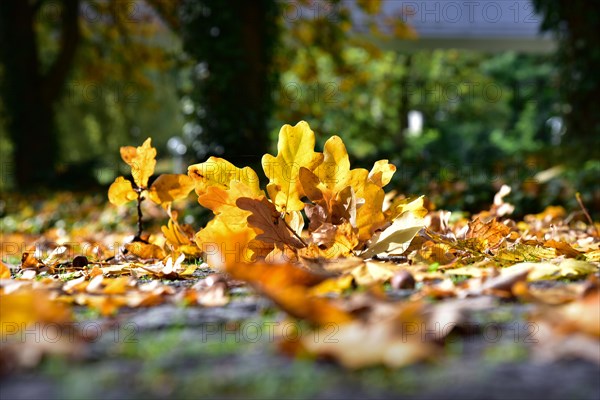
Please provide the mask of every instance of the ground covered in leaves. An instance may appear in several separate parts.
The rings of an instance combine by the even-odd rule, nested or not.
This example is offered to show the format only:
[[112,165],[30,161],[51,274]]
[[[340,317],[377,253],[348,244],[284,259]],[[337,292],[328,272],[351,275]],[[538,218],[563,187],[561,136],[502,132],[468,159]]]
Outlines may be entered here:
[[[148,139],[142,146],[121,148],[122,160],[131,167],[131,180],[119,176],[108,191],[111,207],[97,197],[60,194],[48,199],[12,196],[2,203],[2,263],[0,267],[1,398],[149,398],[206,396],[240,398],[532,398],[598,398],[600,391],[600,348],[599,225],[593,223],[583,203],[578,211],[553,206],[518,221],[511,218],[514,208],[506,199],[511,187],[501,186],[489,209],[472,216],[439,210],[424,197],[409,198],[383,190],[397,168],[382,159],[369,170],[351,169],[343,141],[335,135],[326,142],[322,153],[314,151],[316,137],[305,122],[285,127],[280,132],[277,156],[265,155],[261,162],[269,183],[263,192],[256,172],[214,157],[190,167],[188,175],[164,174],[153,180],[156,152]],[[201,206],[212,211],[212,220],[199,230],[187,209]]]

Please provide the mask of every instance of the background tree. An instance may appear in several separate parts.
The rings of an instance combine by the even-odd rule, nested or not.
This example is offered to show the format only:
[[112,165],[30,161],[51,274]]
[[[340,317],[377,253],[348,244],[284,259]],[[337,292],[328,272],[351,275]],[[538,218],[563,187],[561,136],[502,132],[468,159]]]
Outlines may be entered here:
[[560,88],[565,102],[563,113],[565,117],[569,140],[566,144],[571,152],[576,154],[575,159],[600,158],[600,116],[597,105],[600,98],[600,45],[600,15],[597,11],[600,4],[598,0],[589,1],[583,0],[534,0],[533,2],[539,13],[543,15],[543,29],[554,31],[560,42],[560,47],[556,60],[562,71]]
[[[139,131],[140,122],[132,123],[130,117],[140,113],[131,111],[138,105],[152,108],[152,90],[162,81],[152,71],[166,71],[173,66],[173,45],[168,42],[170,31],[177,29],[177,1],[93,2],[82,0],[61,0],[56,2],[7,0],[0,3],[0,50],[3,121],[12,143],[14,166],[3,173],[3,182],[10,173],[20,189],[57,185],[62,180],[58,179],[59,161],[82,162],[94,155],[99,157],[108,146],[115,148],[127,141],[132,132]],[[74,186],[83,182],[71,182]]]
[[72,64],[80,37],[78,17],[79,13],[79,0],[61,0],[61,10],[60,47],[52,63],[45,69],[42,64],[39,45],[35,30],[36,16],[42,2],[20,1],[8,1],[0,2],[0,58],[3,64],[2,90],[8,128],[14,147],[14,170],[18,184],[24,188],[28,186],[46,182],[53,173],[58,149],[54,116],[54,107],[60,96]]
[[184,1],[181,10],[184,50],[195,60],[192,75],[194,85],[190,97],[193,110],[188,128],[188,140],[195,143],[196,157],[202,159],[209,155],[221,155],[226,152],[228,159],[236,164],[255,165],[270,146],[267,124],[273,105],[270,91],[277,79],[277,72],[273,65],[273,56],[279,36],[279,11],[278,2],[274,0],[247,1],[243,0],[223,1]]

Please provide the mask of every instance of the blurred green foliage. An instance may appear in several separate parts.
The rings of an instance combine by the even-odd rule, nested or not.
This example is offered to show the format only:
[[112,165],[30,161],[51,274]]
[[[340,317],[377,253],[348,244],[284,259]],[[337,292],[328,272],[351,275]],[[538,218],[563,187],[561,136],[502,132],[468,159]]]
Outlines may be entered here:
[[569,153],[574,155],[576,160],[593,158],[600,161],[600,114],[597,110],[597,102],[600,95],[600,43],[598,39],[600,32],[600,15],[598,11],[599,2],[595,0],[533,0],[534,5],[543,18],[542,29],[553,33],[559,42],[559,48],[555,56],[555,61],[560,70],[561,92],[562,99],[567,106],[562,110],[567,123],[567,128],[572,134],[572,141],[567,144]]
[[[511,198],[520,214],[535,212],[549,203],[560,203],[576,209],[574,193],[579,190],[591,211],[600,210],[600,191],[596,182],[600,164],[586,138],[597,140],[597,112],[591,113],[589,95],[598,91],[598,77],[573,81],[578,71],[587,76],[599,58],[597,46],[589,38],[589,28],[599,24],[591,17],[581,17],[586,29],[577,36],[583,38],[586,52],[568,50],[575,36],[562,33],[564,45],[559,56],[507,53],[487,53],[459,50],[385,51],[351,33],[349,2],[337,1],[315,3],[262,0],[260,15],[240,20],[243,2],[147,2],[146,17],[128,21],[132,10],[98,9],[106,19],[80,18],[81,40],[73,67],[55,111],[59,142],[58,167],[61,185],[76,188],[97,181],[103,185],[121,173],[118,146],[138,144],[150,135],[160,154],[167,155],[167,141],[176,136],[187,146],[182,165],[202,161],[208,154],[221,154],[242,164],[257,164],[263,151],[273,150],[280,125],[306,119],[318,134],[319,146],[333,133],[342,136],[354,163],[366,167],[376,159],[387,158],[399,167],[393,183],[402,194],[427,194],[439,207],[476,211],[487,206],[502,183],[513,187]],[[58,52],[60,20],[38,18],[35,25],[42,67],[47,69]],[[5,112],[0,112],[0,155],[3,159],[1,186],[6,189],[14,172],[8,160],[14,149],[8,137]],[[565,10],[540,0],[535,2],[546,15],[546,29],[562,29]],[[380,35],[367,19],[379,13],[379,1],[359,1],[356,6],[365,13],[371,34]],[[259,41],[250,47],[239,39],[260,20]],[[412,37],[411,28],[398,21],[392,30],[397,38]],[[422,115],[422,127],[409,126],[409,116]],[[306,18],[296,18],[298,7],[304,7]],[[577,104],[577,93],[585,94]],[[539,173],[560,165],[550,173]],[[6,79],[1,65],[0,79]],[[573,121],[582,122],[576,129]]]
[[[551,203],[565,204],[577,209],[574,193],[578,190],[583,192],[585,201],[592,207],[599,199],[593,177],[600,168],[597,161],[572,160],[566,151],[564,129],[560,118],[563,105],[558,86],[559,69],[552,55],[522,54],[511,52],[492,54],[462,50],[425,50],[407,54],[390,51],[375,53],[356,46],[344,48],[343,61],[353,74],[341,77],[336,72],[335,63],[326,52],[321,52],[317,58],[315,75],[308,81],[301,76],[305,63],[300,49],[296,64],[283,74],[277,102],[276,125],[300,118],[307,119],[323,140],[330,134],[342,135],[357,163],[366,167],[379,158],[387,158],[399,167],[393,182],[402,194],[427,194],[437,205],[447,208],[476,211],[488,206],[501,184],[509,184],[514,190],[511,200],[517,202],[519,213],[532,213]],[[422,113],[423,125],[421,130],[409,130],[404,113],[415,111]],[[548,181],[541,172],[565,164],[564,168]]]

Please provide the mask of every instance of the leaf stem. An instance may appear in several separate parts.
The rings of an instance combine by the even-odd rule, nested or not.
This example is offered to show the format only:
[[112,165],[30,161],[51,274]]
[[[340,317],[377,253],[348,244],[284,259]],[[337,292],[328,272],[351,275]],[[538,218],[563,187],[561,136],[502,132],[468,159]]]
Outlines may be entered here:
[[584,205],[579,192],[576,192],[575,196],[578,203],[590,225],[593,227],[596,234],[596,236],[600,236],[600,233],[594,223],[589,213]]
[[142,189],[138,188],[136,191],[138,196],[137,197],[137,209],[138,221],[137,223],[138,227],[138,231],[136,237],[138,240],[142,240],[141,235],[142,235],[143,227],[143,216],[141,208],[141,204],[143,200],[144,202],[144,197],[142,197]]
[[302,243],[304,247],[308,247],[308,245],[298,233],[289,225],[285,219],[285,215],[284,213],[282,218],[281,216],[280,218],[289,231],[290,230],[293,235]]

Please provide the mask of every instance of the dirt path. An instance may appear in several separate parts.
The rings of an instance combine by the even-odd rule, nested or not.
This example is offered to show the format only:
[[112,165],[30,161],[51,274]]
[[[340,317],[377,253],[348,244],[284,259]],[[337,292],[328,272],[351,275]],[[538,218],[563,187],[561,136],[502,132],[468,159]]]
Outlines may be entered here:
[[112,319],[81,319],[80,326],[89,331],[95,330],[103,333],[90,342],[80,360],[70,360],[49,357],[37,370],[6,375],[0,382],[1,399],[35,399],[44,398],[67,399],[94,398],[111,399],[134,398],[288,398],[347,399],[382,398],[435,399],[522,399],[600,399],[600,366],[583,361],[569,360],[541,363],[532,356],[532,344],[524,327],[523,313],[527,311],[526,307],[508,303],[498,303],[473,315],[479,328],[448,340],[436,362],[392,370],[381,367],[349,371],[324,360],[291,359],[281,354],[269,333],[272,326],[284,323],[284,315],[274,310],[269,301],[253,295],[247,296],[239,295],[228,306],[209,308],[188,308],[166,305],[146,309],[124,310]]

